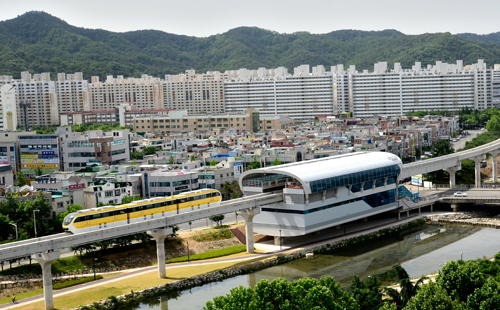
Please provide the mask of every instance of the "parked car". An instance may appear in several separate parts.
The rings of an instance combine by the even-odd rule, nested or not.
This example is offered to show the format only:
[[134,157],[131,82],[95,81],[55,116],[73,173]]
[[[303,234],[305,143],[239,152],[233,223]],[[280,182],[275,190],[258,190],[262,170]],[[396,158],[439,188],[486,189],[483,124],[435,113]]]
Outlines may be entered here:
[[454,197],[467,197],[467,193],[461,192],[455,192],[454,195]]

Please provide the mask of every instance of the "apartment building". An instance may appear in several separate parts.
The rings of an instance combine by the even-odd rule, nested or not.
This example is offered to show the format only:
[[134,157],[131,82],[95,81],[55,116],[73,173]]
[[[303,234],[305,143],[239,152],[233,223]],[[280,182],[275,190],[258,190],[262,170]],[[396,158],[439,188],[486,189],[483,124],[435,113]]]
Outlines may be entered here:
[[334,114],[333,95],[333,76],[321,66],[314,67],[311,74],[309,65],[303,65],[295,68],[293,76],[288,74],[285,68],[280,68],[270,71],[264,69],[252,71],[244,69],[238,70],[237,76],[224,83],[224,96],[225,112],[242,112],[249,108],[258,109],[262,115],[284,115],[296,120],[302,121],[314,119],[315,116],[328,115]]
[[17,130],[17,116],[15,86],[6,84],[7,85],[0,86],[0,131],[9,130],[13,131]]
[[67,171],[75,171],[94,164],[105,165],[115,165],[130,159],[129,140],[129,130],[115,130],[108,132],[104,132],[101,130],[89,131],[84,133],[72,132],[71,127],[67,126],[58,128],[56,133],[60,138],[60,144],[62,155],[62,168]]
[[374,115],[395,116],[418,110],[442,110],[457,111],[465,107],[482,110],[492,107],[492,81],[495,71],[487,68],[485,63],[480,59],[477,64],[466,66],[460,60],[455,64],[448,64],[437,61],[435,65],[428,65],[424,69],[418,61],[411,69],[402,69],[399,63],[394,63],[394,69],[388,70],[386,62],[380,62],[374,65],[373,72],[364,71],[360,73],[355,70],[355,66],[350,66],[348,71],[344,71],[342,65],[332,67],[335,83],[334,88],[334,98],[336,98],[336,112],[352,112],[354,117],[368,118]]
[[57,103],[59,113],[64,113],[90,110],[89,101],[89,96],[88,81],[83,79],[83,72],[78,72],[74,74],[57,73],[56,91]]
[[105,82],[100,82],[98,76],[92,76],[89,88],[89,103],[90,111],[111,111],[117,106],[124,103],[130,103],[135,105],[138,109],[142,110],[163,109],[164,106],[162,81],[160,79],[151,77],[143,74],[141,78],[128,78],[126,79],[122,76],[113,77],[108,75]]
[[211,114],[224,112],[224,81],[228,79],[228,75],[216,71],[203,74],[196,74],[194,70],[186,70],[186,74],[172,75],[165,75],[164,98],[164,109],[187,110],[190,114],[199,113],[204,113]]
[[15,90],[17,115],[17,119],[18,125],[27,128],[33,126],[48,126],[57,124],[58,120],[58,111],[56,91],[56,82],[50,80],[50,73],[45,73],[32,75],[26,71],[21,73],[21,79],[16,80],[11,76],[0,76],[0,85],[7,84],[15,86]]

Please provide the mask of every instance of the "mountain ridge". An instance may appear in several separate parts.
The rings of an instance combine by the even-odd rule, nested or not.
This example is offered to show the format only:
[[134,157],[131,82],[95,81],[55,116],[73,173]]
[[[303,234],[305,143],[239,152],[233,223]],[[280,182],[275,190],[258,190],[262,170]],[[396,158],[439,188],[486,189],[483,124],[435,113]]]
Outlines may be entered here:
[[11,75],[18,79],[21,71],[28,71],[32,73],[51,72],[53,77],[59,72],[71,73],[82,71],[86,79],[95,74],[103,78],[108,75],[138,76],[145,74],[161,77],[165,74],[177,74],[195,68],[197,72],[235,70],[240,68],[255,69],[260,67],[273,68],[281,66],[291,69],[302,64],[329,66],[339,64],[349,65],[355,64],[358,70],[372,69],[375,62],[386,61],[390,67],[396,62],[400,62],[403,68],[409,68],[417,60],[424,65],[438,61],[454,63],[461,58],[465,64],[475,63],[479,59],[484,59],[487,64],[500,63],[500,45],[478,41],[485,38],[478,35],[461,36],[448,33],[440,33],[416,35],[406,35],[394,29],[389,29],[378,31],[338,30],[323,34],[313,34],[306,32],[283,34],[255,27],[238,27],[223,33],[201,38],[174,34],[157,30],[138,30],[119,33],[101,29],[90,29],[73,26],[63,20],[41,11],[31,11],[12,19],[0,22],[0,75]]

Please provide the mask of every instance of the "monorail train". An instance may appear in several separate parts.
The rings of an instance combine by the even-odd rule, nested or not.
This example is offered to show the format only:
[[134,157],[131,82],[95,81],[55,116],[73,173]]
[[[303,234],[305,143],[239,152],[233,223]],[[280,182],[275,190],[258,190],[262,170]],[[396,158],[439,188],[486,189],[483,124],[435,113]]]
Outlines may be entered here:
[[221,195],[219,191],[212,189],[202,189],[199,190],[181,193],[182,194],[166,197],[159,197],[136,201],[130,203],[117,206],[107,206],[96,208],[83,210],[73,213],[68,214],[65,218],[63,224],[63,230],[71,232],[75,234],[134,223],[138,222],[182,213],[209,207],[221,205]]

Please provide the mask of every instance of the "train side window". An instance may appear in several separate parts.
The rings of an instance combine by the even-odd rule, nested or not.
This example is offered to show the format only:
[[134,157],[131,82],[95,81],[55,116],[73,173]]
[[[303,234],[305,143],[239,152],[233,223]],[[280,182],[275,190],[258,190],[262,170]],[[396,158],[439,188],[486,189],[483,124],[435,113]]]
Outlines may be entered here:
[[179,199],[179,203],[184,203],[188,200],[185,198],[181,198],[183,199]]
[[75,223],[80,222],[82,221],[82,217],[77,217],[74,221]]
[[162,203],[156,203],[155,206],[155,208],[160,208],[162,205]]
[[190,201],[188,202],[193,201],[194,201],[194,197],[187,197],[187,201]]
[[93,214],[93,219],[96,219],[101,218],[101,214],[99,213],[95,214]]

